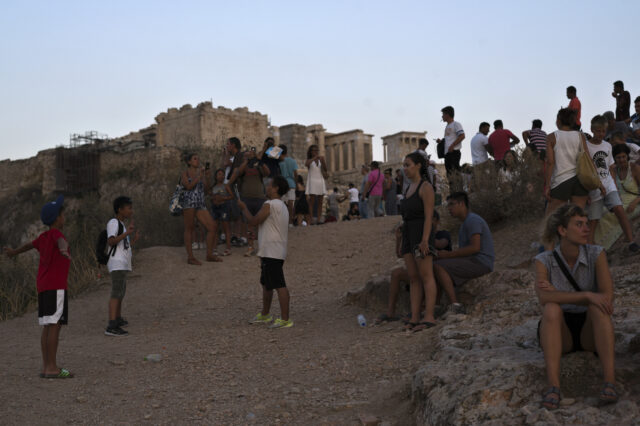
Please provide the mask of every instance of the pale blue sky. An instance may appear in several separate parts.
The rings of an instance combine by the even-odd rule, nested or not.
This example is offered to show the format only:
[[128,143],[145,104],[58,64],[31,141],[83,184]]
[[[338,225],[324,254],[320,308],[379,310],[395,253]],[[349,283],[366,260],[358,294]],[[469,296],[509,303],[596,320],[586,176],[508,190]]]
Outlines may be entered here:
[[535,117],[543,120],[546,131],[554,128],[556,109],[568,103],[564,88],[573,83],[583,104],[583,120],[616,106],[611,94],[613,81],[621,79],[634,98],[640,94],[640,63],[634,30],[640,15],[640,1],[485,1],[432,2],[428,1],[231,1],[108,1],[4,1],[0,8],[0,159],[29,157],[41,150],[68,143],[69,134],[95,130],[116,137],[152,124],[156,114],[169,108],[206,101],[232,108],[245,106],[268,115],[273,125],[322,123],[332,133],[358,128],[374,135],[374,158],[382,159],[381,137],[402,130],[429,132],[429,139],[442,136],[444,125],[440,119],[440,108],[452,104],[468,136],[463,149],[463,159],[470,159],[468,143],[482,121],[500,119],[518,136]]

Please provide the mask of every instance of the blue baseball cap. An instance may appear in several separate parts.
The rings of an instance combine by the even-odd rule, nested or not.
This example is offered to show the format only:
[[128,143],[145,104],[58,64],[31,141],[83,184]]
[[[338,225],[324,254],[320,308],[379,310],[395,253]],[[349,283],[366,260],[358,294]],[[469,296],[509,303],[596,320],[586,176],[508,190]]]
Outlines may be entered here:
[[44,224],[48,226],[52,225],[55,221],[59,215],[60,210],[63,206],[64,198],[61,194],[56,200],[48,203],[43,206],[41,212],[41,219]]

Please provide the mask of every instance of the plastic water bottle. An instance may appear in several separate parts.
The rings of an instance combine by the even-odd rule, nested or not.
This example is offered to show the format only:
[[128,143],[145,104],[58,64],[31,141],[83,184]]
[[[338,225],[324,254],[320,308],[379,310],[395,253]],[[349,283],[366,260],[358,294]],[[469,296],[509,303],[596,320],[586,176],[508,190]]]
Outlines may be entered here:
[[367,325],[366,319],[363,314],[359,314],[357,317],[358,324],[362,327],[366,327]]
[[160,362],[162,359],[162,355],[160,354],[148,354],[144,359],[145,361]]

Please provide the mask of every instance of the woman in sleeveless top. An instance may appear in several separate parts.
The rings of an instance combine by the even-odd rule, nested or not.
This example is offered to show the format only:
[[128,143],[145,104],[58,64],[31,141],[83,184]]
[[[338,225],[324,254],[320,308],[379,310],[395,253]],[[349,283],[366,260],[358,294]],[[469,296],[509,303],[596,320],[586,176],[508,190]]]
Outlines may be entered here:
[[589,192],[580,183],[577,177],[577,162],[581,144],[583,150],[588,151],[584,134],[578,131],[572,130],[575,120],[575,111],[568,108],[559,109],[556,124],[559,130],[547,136],[546,162],[547,166],[545,173],[545,195],[549,202],[547,210],[547,215],[554,211],[563,204],[570,202],[585,209]]
[[[435,322],[434,314],[437,291],[433,270],[433,257],[429,247],[433,247],[434,238],[431,234],[432,222],[434,207],[434,193],[431,184],[422,178],[426,173],[427,166],[426,161],[422,155],[414,152],[405,157],[403,168],[410,183],[401,204],[401,208],[403,220],[401,254],[404,259],[410,280],[411,318],[405,329],[417,331],[434,326]],[[426,307],[424,317],[420,320],[420,315],[423,295]]]
[[186,250],[188,256],[187,263],[194,265],[201,265],[201,262],[194,257],[192,249],[192,240],[195,218],[207,229],[207,253],[206,260],[212,262],[219,262],[223,260],[213,254],[214,244],[215,226],[212,218],[206,208],[205,201],[205,192],[208,192],[209,188],[204,169],[200,167],[198,154],[187,154],[185,158],[188,168],[184,171],[181,177],[181,183],[184,188],[183,195],[184,240]]
[[[215,171],[214,181],[214,185],[211,191],[211,213],[216,229],[214,240],[214,247],[217,248],[218,244],[218,230],[221,223],[226,239],[226,249],[222,256],[227,256],[231,254],[231,237],[229,219],[229,202],[235,198],[231,189],[228,185],[224,183],[225,177],[225,169],[219,169]],[[217,255],[216,251],[214,249],[214,255]]]
[[326,192],[324,176],[327,172],[327,168],[324,157],[319,155],[319,147],[316,145],[311,145],[307,152],[307,159],[305,164],[308,168],[308,174],[305,194],[308,195],[308,203],[312,210],[311,216],[315,215],[312,219],[312,224],[317,224],[319,220],[321,223],[323,199]]

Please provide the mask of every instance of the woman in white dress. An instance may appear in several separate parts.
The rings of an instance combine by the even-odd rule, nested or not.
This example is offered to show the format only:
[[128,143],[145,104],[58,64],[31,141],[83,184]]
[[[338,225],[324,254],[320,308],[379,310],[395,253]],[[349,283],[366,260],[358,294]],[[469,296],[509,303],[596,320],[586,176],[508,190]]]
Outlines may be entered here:
[[[317,224],[322,217],[322,212],[323,198],[326,193],[325,176],[327,172],[327,167],[324,157],[319,155],[319,147],[315,144],[310,146],[307,152],[307,159],[305,164],[308,168],[308,175],[305,193],[308,197],[308,202],[311,212],[312,220],[311,224]],[[316,213],[314,216],[314,208]]]

